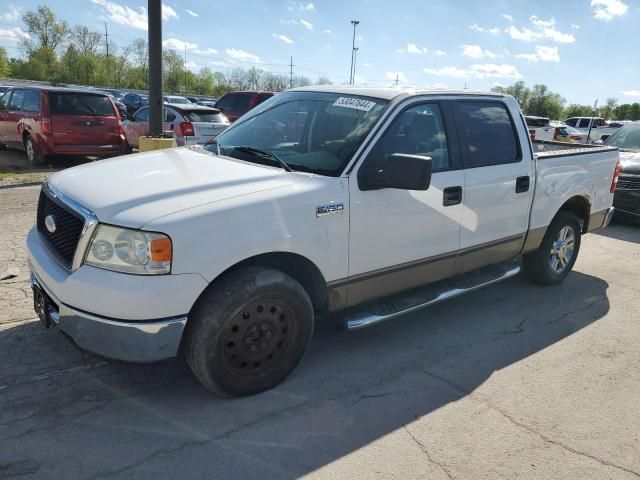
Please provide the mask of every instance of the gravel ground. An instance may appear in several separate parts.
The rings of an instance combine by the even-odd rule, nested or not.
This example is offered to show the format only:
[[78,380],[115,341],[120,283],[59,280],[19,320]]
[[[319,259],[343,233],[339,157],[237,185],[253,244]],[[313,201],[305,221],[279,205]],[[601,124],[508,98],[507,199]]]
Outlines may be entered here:
[[575,271],[557,288],[534,287],[519,277],[369,329],[319,335],[299,369],[284,384],[264,394],[237,400],[216,399],[199,386],[179,359],[145,366],[112,362],[81,351],[56,330],[44,330],[34,318],[27,278],[24,239],[34,219],[38,188],[0,189],[0,273],[19,268],[17,276],[0,282],[0,478],[68,479],[73,478],[285,479],[298,477],[332,479],[640,479],[640,300],[637,283],[640,266],[640,229],[619,224],[585,237]]

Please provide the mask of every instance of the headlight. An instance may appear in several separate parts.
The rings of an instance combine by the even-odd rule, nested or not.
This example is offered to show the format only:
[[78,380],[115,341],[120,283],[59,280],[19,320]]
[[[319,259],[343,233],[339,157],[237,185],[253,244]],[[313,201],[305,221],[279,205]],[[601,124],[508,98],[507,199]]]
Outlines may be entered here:
[[100,224],[96,230],[85,257],[86,264],[109,270],[134,274],[170,274],[172,255],[172,245],[171,240],[167,235],[117,227]]

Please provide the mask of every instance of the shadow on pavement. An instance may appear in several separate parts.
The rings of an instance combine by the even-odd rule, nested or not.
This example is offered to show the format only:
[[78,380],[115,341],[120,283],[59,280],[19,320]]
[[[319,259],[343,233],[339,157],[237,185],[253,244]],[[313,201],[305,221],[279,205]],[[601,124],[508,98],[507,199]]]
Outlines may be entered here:
[[112,362],[78,351],[63,335],[42,329],[35,321],[0,331],[0,477],[30,473],[39,478],[82,478],[109,476],[132,478],[202,478],[283,479],[296,478],[337,460],[431,412],[468,395],[494,373],[543,350],[597,321],[609,311],[606,281],[574,271],[563,284],[552,288],[533,287],[520,277],[364,330],[326,334],[315,339],[300,367],[284,384],[266,393],[247,398],[227,400],[213,397],[197,383],[180,360],[144,366]]
[[607,228],[591,232],[594,234],[618,240],[636,243],[640,243],[640,224],[633,224],[628,222],[615,219],[613,223]]

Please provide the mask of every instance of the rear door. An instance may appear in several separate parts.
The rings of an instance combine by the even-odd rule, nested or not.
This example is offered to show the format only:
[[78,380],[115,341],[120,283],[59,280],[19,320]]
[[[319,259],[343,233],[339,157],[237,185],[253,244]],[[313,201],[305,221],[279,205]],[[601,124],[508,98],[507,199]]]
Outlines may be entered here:
[[53,139],[55,145],[116,145],[120,143],[119,134],[119,118],[114,106],[108,96],[93,93],[75,92],[49,91],[49,101]]
[[508,107],[504,100],[490,99],[462,99],[451,102],[459,140],[464,171],[463,204],[460,237],[460,254],[458,260],[458,271],[463,272],[513,257],[519,253],[528,227],[528,220],[533,191],[534,172],[528,143],[521,145],[519,139],[526,135],[525,126],[514,101]]
[[185,120],[192,123],[194,131],[194,136],[191,140],[195,143],[199,144],[203,144],[214,138],[227,128],[228,124],[222,120],[225,118],[216,110],[195,110],[197,109],[191,110],[184,109]]
[[139,137],[146,135],[148,131],[149,111],[148,107],[143,107],[137,111],[131,120],[127,120],[124,124],[124,128],[127,141],[130,146],[135,147],[139,147]]
[[12,93],[9,89],[0,99],[0,143],[7,144],[8,139],[9,119],[9,104]]

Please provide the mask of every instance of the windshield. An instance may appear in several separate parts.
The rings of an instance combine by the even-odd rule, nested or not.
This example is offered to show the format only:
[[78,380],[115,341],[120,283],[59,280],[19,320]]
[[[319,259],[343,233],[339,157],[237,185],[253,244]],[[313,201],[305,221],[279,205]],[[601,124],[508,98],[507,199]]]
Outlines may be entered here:
[[640,151],[640,123],[633,123],[625,126],[616,131],[605,143],[606,145],[623,149],[638,151]]
[[331,176],[338,176],[370,130],[380,117],[388,104],[386,100],[328,93],[306,92],[288,92],[272,97],[251,111],[237,123],[217,137],[217,143],[206,146],[208,150],[215,153],[220,148],[221,153],[238,158],[246,159],[246,153],[237,151],[234,147],[248,146],[273,153],[283,160],[294,170],[301,170]]

